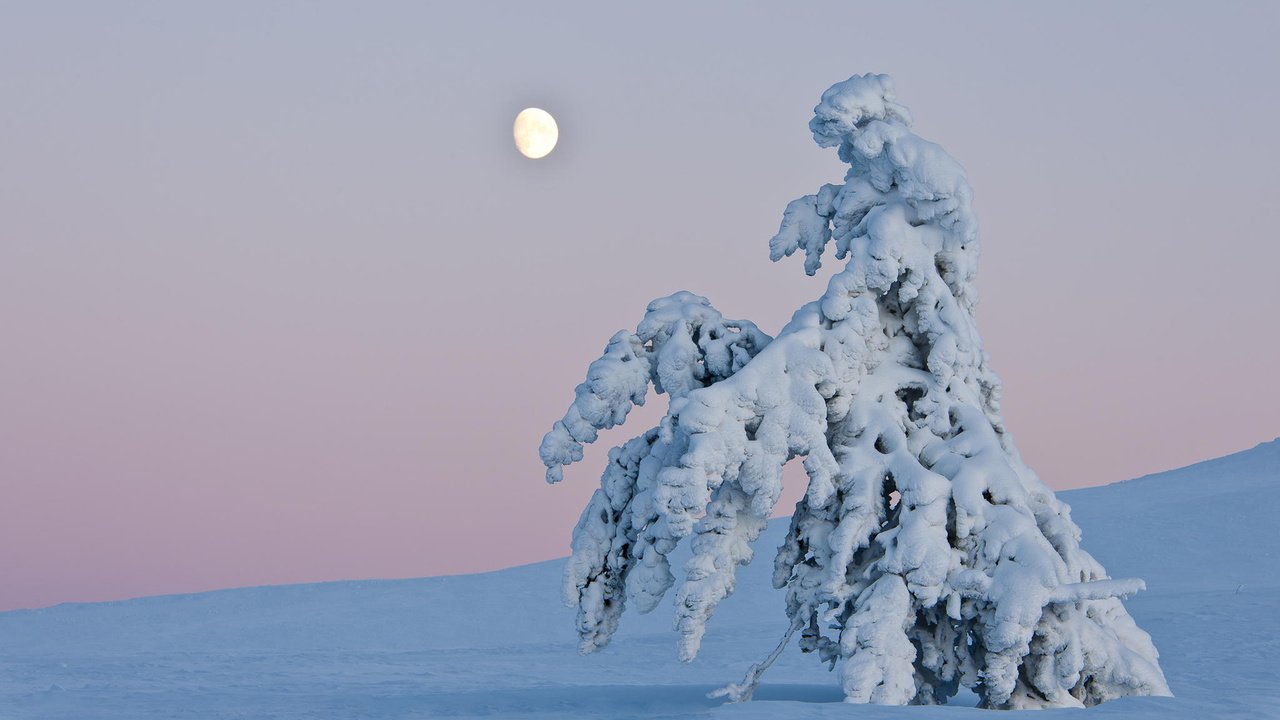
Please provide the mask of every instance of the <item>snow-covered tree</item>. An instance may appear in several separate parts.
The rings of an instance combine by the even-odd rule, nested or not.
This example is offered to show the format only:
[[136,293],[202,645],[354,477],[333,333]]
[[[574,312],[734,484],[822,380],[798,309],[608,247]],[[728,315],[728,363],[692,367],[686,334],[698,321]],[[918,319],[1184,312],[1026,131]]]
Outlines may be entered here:
[[[979,246],[969,184],[960,165],[940,147],[915,135],[887,76],[864,74],[825,91],[809,125],[815,139],[851,166],[843,180],[789,203],[770,249],[774,261],[803,251],[805,272],[814,275],[829,244],[843,264],[820,299],[802,307],[773,340],[749,322],[727,320],[704,298],[684,292],[652,302],[636,330],[615,335],[539,448],[551,483],[606,429],[622,423],[652,388],[670,399],[661,424],[612,450],[600,484],[574,531],[564,599],[578,609],[577,626],[584,654],[606,646],[626,605],[650,611],[676,582],[667,557],[680,541],[689,537],[693,551],[675,597],[680,659],[693,659],[713,610],[734,590],[736,567],[746,563],[781,493],[783,464],[800,456],[809,481],[775,561],[774,585],[785,589],[790,625],[783,641],[799,630],[802,649],[839,668],[847,701],[889,704],[943,703],[963,684],[993,708],[1091,705],[1124,695],[1169,695],[1150,637],[1136,626],[1119,599],[1143,588],[1141,580],[1114,580],[1082,547],[1068,508],[1023,464],[1000,415],[1000,387],[976,332],[974,280]],[[747,700],[774,654],[721,694]]]

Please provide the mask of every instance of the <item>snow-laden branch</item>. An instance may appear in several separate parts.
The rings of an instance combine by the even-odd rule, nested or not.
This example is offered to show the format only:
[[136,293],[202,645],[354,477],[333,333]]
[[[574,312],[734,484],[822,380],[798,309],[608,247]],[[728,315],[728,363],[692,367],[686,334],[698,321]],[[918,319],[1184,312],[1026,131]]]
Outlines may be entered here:
[[632,406],[643,404],[651,384],[658,393],[667,393],[673,398],[681,398],[695,388],[718,382],[744,366],[771,338],[749,321],[727,320],[703,297],[684,291],[652,301],[635,332],[620,331],[611,338],[602,356],[589,366],[586,379],[575,389],[575,399],[564,416],[543,439],[539,452],[547,470],[548,483],[562,480],[562,468],[583,458],[583,445],[596,441],[598,431],[623,423]]

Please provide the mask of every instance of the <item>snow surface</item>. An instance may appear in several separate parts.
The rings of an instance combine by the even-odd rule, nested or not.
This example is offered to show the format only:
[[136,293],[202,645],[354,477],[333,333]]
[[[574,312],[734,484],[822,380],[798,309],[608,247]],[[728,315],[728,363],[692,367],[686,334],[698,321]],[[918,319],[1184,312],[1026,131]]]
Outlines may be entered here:
[[[823,667],[791,646],[770,670],[752,702],[729,706],[705,693],[740,678],[744,669],[774,648],[784,597],[770,586],[771,563],[757,562],[741,570],[736,594],[726,599],[709,625],[698,660],[684,666],[676,658],[670,611],[626,616],[611,646],[587,658],[578,654],[573,611],[560,604],[562,559],[480,575],[252,588],[0,613],[0,719],[181,718],[420,718],[425,717],[614,718],[989,718],[996,712],[953,706],[916,707],[850,706]],[[1142,576],[1149,589],[1127,601],[1128,609],[1154,639],[1175,698],[1123,698],[1086,710],[1048,710],[1043,713],[1098,718],[1280,718],[1280,540],[1274,519],[1280,516],[1280,439],[1228,457],[1105,487],[1062,493],[1090,549],[1116,576]],[[786,521],[774,521],[760,540],[761,547],[777,546],[786,532]]]

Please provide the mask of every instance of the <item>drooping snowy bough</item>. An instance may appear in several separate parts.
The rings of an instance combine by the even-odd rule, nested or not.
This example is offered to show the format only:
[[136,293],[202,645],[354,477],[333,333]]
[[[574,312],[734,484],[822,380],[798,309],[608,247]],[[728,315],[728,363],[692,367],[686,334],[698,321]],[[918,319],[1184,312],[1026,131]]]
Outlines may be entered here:
[[[584,654],[606,646],[627,603],[648,612],[676,582],[667,558],[679,541],[691,536],[692,554],[675,597],[680,658],[695,657],[709,617],[734,588],[736,567],[752,560],[752,549],[780,495],[783,464],[801,456],[809,484],[775,560],[774,585],[787,590],[788,638],[799,630],[803,650],[840,669],[846,700],[887,704],[943,703],[963,684],[992,709],[1091,705],[1125,695],[1169,695],[1150,637],[1136,626],[1119,599],[1143,588],[1139,580],[1114,580],[1083,548],[1068,509],[1022,462],[999,413],[1000,385],[976,332],[974,279],[979,245],[969,185],[961,166],[940,147],[916,136],[887,76],[864,74],[825,91],[809,126],[819,146],[835,148],[850,168],[843,182],[790,202],[770,249],[774,261],[801,251],[812,276],[829,244],[846,266],[832,277],[822,298],[803,307],[773,340],[747,321],[726,320],[705,298],[684,292],[652,302],[636,331],[615,334],[540,447],[549,482],[556,482],[601,430],[621,423],[652,387],[670,399],[661,424],[611,451],[601,484],[577,523],[566,573],[565,600],[578,609],[577,626]],[[720,694],[746,700],[776,652]]]

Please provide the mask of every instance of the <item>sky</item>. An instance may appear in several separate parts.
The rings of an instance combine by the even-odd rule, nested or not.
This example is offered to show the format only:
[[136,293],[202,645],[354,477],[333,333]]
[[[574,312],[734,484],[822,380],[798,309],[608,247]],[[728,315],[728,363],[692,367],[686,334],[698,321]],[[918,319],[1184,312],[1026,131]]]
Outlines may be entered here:
[[[1025,460],[1055,490],[1108,483],[1241,450],[1280,435],[1280,279],[1273,213],[1280,190],[1279,6],[1267,3],[590,3],[12,3],[0,12],[0,610],[249,585],[475,572],[561,556],[609,448],[648,426],[664,404],[655,399],[554,486],[545,485],[536,446],[612,333],[635,325],[649,300],[684,288],[707,296],[729,317],[752,319],[771,334],[826,286],[792,261],[769,263],[767,245],[788,202],[844,175],[834,152],[814,145],[806,124],[823,89],[858,72],[889,72],[921,135],[941,144],[968,169],[982,233],[978,327],[1005,386],[1004,415]],[[524,159],[511,144],[511,120],[526,106],[548,109],[561,127],[560,145],[544,160]],[[799,494],[804,475],[792,473],[787,493]]]

